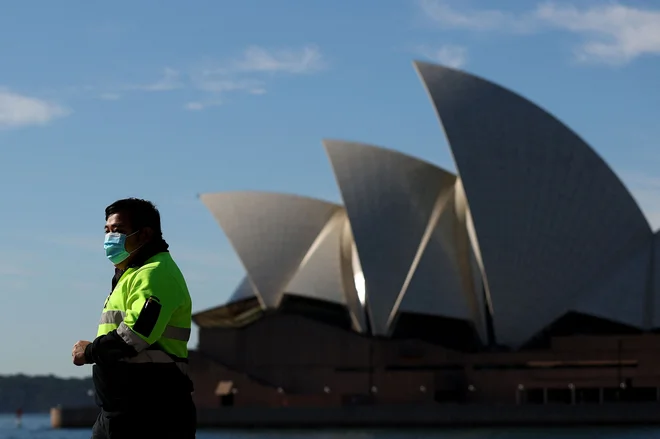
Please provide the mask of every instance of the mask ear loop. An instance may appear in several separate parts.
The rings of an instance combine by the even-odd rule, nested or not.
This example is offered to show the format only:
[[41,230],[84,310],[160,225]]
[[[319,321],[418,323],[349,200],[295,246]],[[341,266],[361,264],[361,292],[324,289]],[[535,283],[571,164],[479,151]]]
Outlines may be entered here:
[[[140,229],[134,232],[129,235],[126,235],[126,239],[124,241],[124,251],[125,249],[125,243],[128,238],[140,232],[143,229]],[[129,253],[130,256],[131,255],[141,249],[146,243],[144,243],[132,251],[127,253]]]

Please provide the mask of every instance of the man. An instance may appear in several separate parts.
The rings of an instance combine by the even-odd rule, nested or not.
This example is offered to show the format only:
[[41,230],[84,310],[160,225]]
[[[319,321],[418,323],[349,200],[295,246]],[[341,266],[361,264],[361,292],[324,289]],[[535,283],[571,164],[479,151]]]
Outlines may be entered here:
[[187,439],[196,437],[196,411],[191,394],[193,390],[192,383],[187,374],[187,342],[190,335],[192,304],[184,278],[168,251],[168,245],[162,237],[160,214],[152,202],[131,198],[117,201],[106,208],[105,241],[104,245],[107,258],[115,265],[115,275],[112,282],[112,291],[105,301],[96,339],[92,342],[79,340],[73,347],[72,356],[74,365],[92,364],[97,403],[102,409],[94,426],[92,439],[167,438]]

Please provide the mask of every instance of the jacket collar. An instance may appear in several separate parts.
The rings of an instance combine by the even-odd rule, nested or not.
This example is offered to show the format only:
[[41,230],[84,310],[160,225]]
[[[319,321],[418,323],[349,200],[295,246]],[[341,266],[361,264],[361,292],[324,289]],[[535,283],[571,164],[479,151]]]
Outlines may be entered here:
[[[144,265],[152,257],[159,253],[168,252],[169,245],[167,243],[163,238],[154,242],[147,244],[138,251],[135,258],[127,268],[138,268]],[[127,270],[122,270],[116,267],[112,281],[112,290],[114,290],[117,284],[125,272]]]

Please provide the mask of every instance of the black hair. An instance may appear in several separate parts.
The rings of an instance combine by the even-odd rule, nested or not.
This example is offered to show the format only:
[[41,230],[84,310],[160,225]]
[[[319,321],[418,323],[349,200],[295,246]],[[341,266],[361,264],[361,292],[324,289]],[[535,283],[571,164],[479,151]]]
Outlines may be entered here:
[[129,198],[116,201],[105,208],[105,219],[107,220],[111,215],[119,213],[127,214],[129,218],[133,231],[137,231],[145,227],[151,228],[154,233],[154,238],[158,239],[162,239],[162,233],[160,215],[159,211],[153,203],[147,200],[135,198]]

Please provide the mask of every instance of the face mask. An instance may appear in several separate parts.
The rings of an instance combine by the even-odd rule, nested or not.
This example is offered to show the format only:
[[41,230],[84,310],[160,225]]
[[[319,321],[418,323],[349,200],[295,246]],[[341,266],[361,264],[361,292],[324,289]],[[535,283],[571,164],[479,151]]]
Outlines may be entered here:
[[126,260],[130,256],[132,252],[128,252],[125,247],[125,243],[127,238],[137,233],[137,231],[129,235],[118,233],[107,233],[105,236],[104,247],[107,258],[114,264],[118,264]]

